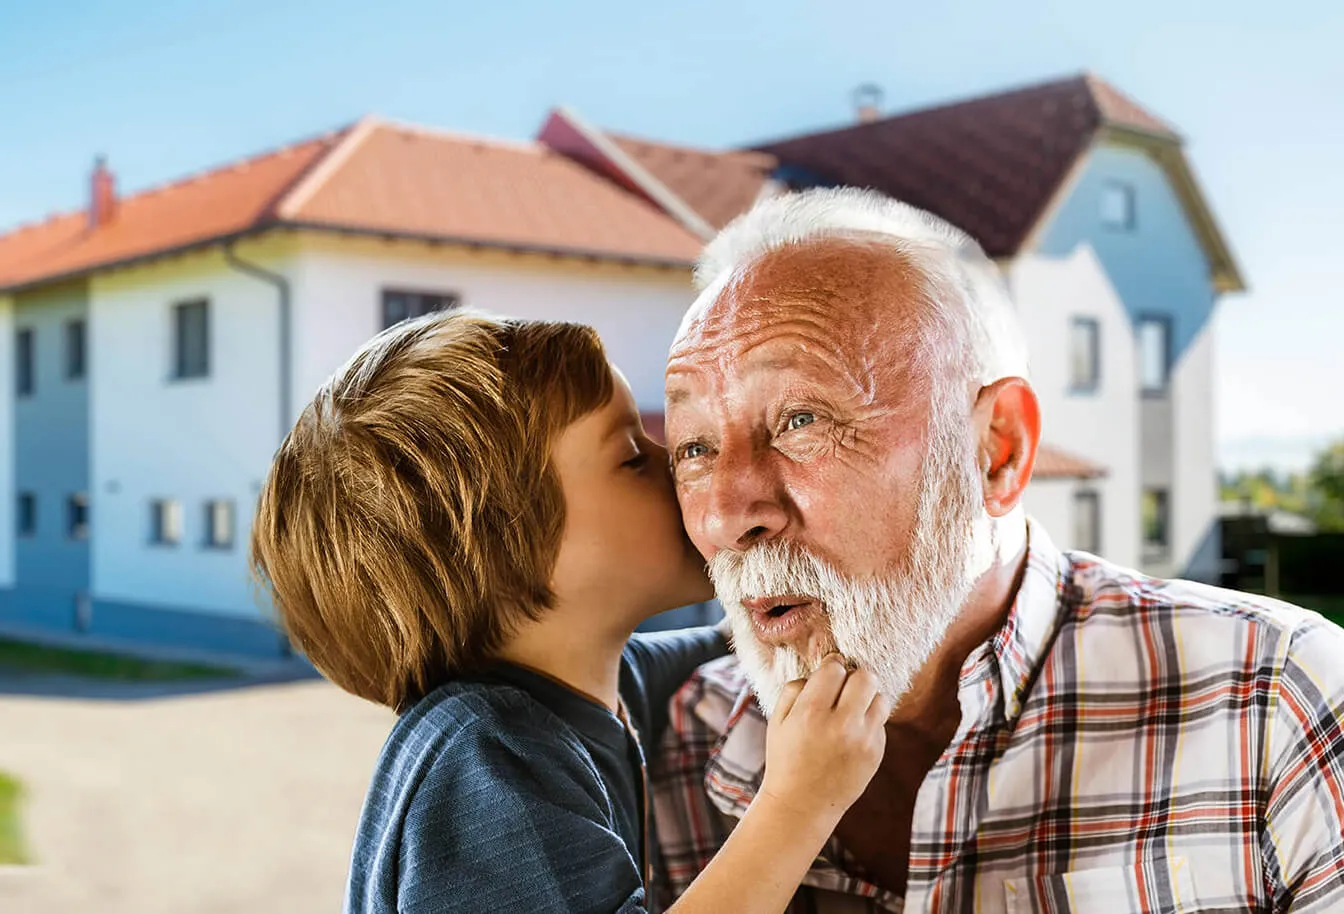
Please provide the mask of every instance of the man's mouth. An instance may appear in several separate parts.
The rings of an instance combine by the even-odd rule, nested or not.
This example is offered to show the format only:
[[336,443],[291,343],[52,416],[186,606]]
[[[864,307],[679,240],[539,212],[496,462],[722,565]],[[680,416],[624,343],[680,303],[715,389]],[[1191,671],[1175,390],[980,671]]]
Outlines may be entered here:
[[757,636],[761,642],[774,646],[779,646],[796,641],[805,634],[811,623],[823,614],[822,605],[815,599],[804,595],[788,594],[753,598],[742,601],[742,606],[747,612]]

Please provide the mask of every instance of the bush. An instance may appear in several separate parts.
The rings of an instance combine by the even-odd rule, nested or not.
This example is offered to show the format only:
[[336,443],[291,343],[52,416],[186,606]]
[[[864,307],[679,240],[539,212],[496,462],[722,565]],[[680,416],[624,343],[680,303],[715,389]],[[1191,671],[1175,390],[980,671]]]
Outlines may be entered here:
[[20,817],[20,811],[24,795],[22,785],[14,778],[0,771],[0,865],[25,864],[29,862],[23,845]]

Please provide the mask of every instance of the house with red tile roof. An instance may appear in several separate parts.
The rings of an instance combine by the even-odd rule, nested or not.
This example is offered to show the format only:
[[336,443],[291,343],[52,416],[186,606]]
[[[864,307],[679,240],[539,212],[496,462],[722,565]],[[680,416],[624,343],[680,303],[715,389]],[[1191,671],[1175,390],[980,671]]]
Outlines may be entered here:
[[[1241,272],[1190,166],[1183,139],[1176,129],[1094,74],[1086,74],[885,117],[867,105],[853,123],[726,150],[695,149],[602,131],[568,110],[554,111],[537,138],[661,206],[688,230],[705,239],[761,195],[816,185],[873,188],[940,216],[971,234],[1003,268],[1026,328],[1050,447],[1037,470],[1029,506],[1061,540],[1160,575],[1217,580],[1219,560],[1213,410],[1213,314],[1220,295],[1245,289]],[[1063,468],[1089,471],[1056,475]]]
[[13,449],[0,468],[6,493],[0,515],[0,622],[125,639],[205,645],[228,651],[274,653],[283,645],[265,625],[247,576],[245,546],[255,501],[273,452],[309,396],[363,343],[388,324],[429,310],[468,305],[510,315],[580,319],[596,327],[636,388],[641,408],[661,411],[663,356],[689,300],[689,269],[702,241],[656,205],[542,144],[470,137],[370,118],[341,130],[137,193],[119,196],[109,168],[100,162],[90,179],[89,207],[0,234],[0,362],[0,420],[13,430]]
[[[275,448],[312,392],[361,344],[385,326],[431,310],[468,305],[511,315],[579,320],[594,325],[629,378],[652,434],[661,435],[663,358],[691,295],[689,270],[704,240],[759,198],[802,183],[845,183],[826,174],[847,148],[871,160],[863,141],[846,140],[816,161],[775,147],[711,152],[608,133],[557,110],[532,142],[504,142],[367,118],[340,130],[129,195],[120,195],[107,162],[92,170],[87,207],[0,234],[0,363],[0,423],[12,430],[13,449],[0,457],[0,535],[0,625],[262,654],[285,650],[248,583],[244,549],[256,497]],[[1038,377],[1060,386],[1079,379],[1076,317],[1098,322],[1092,344],[1103,368],[1091,393],[1058,410],[1032,484],[1033,508],[1067,544],[1121,550],[1125,497],[1138,501],[1140,403],[1136,397],[1128,300],[1117,294],[1104,244],[1071,243],[1056,226],[1077,191],[1055,191],[1038,226],[1003,261],[1025,304],[1024,319],[1048,345],[1035,347]],[[1154,180],[1141,175],[1128,202],[1146,227]],[[1062,187],[1087,188],[1090,167],[1074,163]],[[1099,420],[1102,403],[1132,412],[1125,422]],[[992,215],[1010,205],[1002,200],[981,208]],[[1109,148],[1093,136],[1088,157]],[[967,181],[990,181],[967,165]],[[1044,167],[1029,156],[1015,168]]]

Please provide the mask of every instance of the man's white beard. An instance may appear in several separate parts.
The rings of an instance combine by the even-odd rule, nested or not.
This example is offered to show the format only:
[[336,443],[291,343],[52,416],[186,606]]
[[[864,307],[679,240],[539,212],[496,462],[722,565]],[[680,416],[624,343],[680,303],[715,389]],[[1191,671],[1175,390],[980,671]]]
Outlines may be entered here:
[[[734,649],[767,716],[771,714],[786,682],[809,676],[827,653],[837,650],[848,662],[875,675],[882,693],[896,702],[908,691],[912,680],[943,639],[970,592],[983,559],[977,555],[989,539],[974,448],[964,430],[937,428],[922,473],[915,529],[906,555],[887,573],[864,578],[849,577],[798,544],[774,539],[741,553],[720,549],[709,562],[709,571],[732,628]],[[759,643],[743,601],[757,596],[806,595],[821,603],[825,611],[820,642],[808,645],[773,647]]]

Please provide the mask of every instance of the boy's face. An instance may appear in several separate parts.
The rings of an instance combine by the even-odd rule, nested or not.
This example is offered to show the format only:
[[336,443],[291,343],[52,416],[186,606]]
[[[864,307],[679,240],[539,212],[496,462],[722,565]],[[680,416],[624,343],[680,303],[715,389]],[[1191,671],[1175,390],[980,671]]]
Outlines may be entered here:
[[629,628],[655,613],[713,597],[702,558],[685,534],[669,470],[666,450],[645,436],[631,391],[623,376],[613,367],[614,393],[607,405],[570,425],[558,437],[551,452],[565,498],[566,523],[551,585],[561,605],[590,608]]

